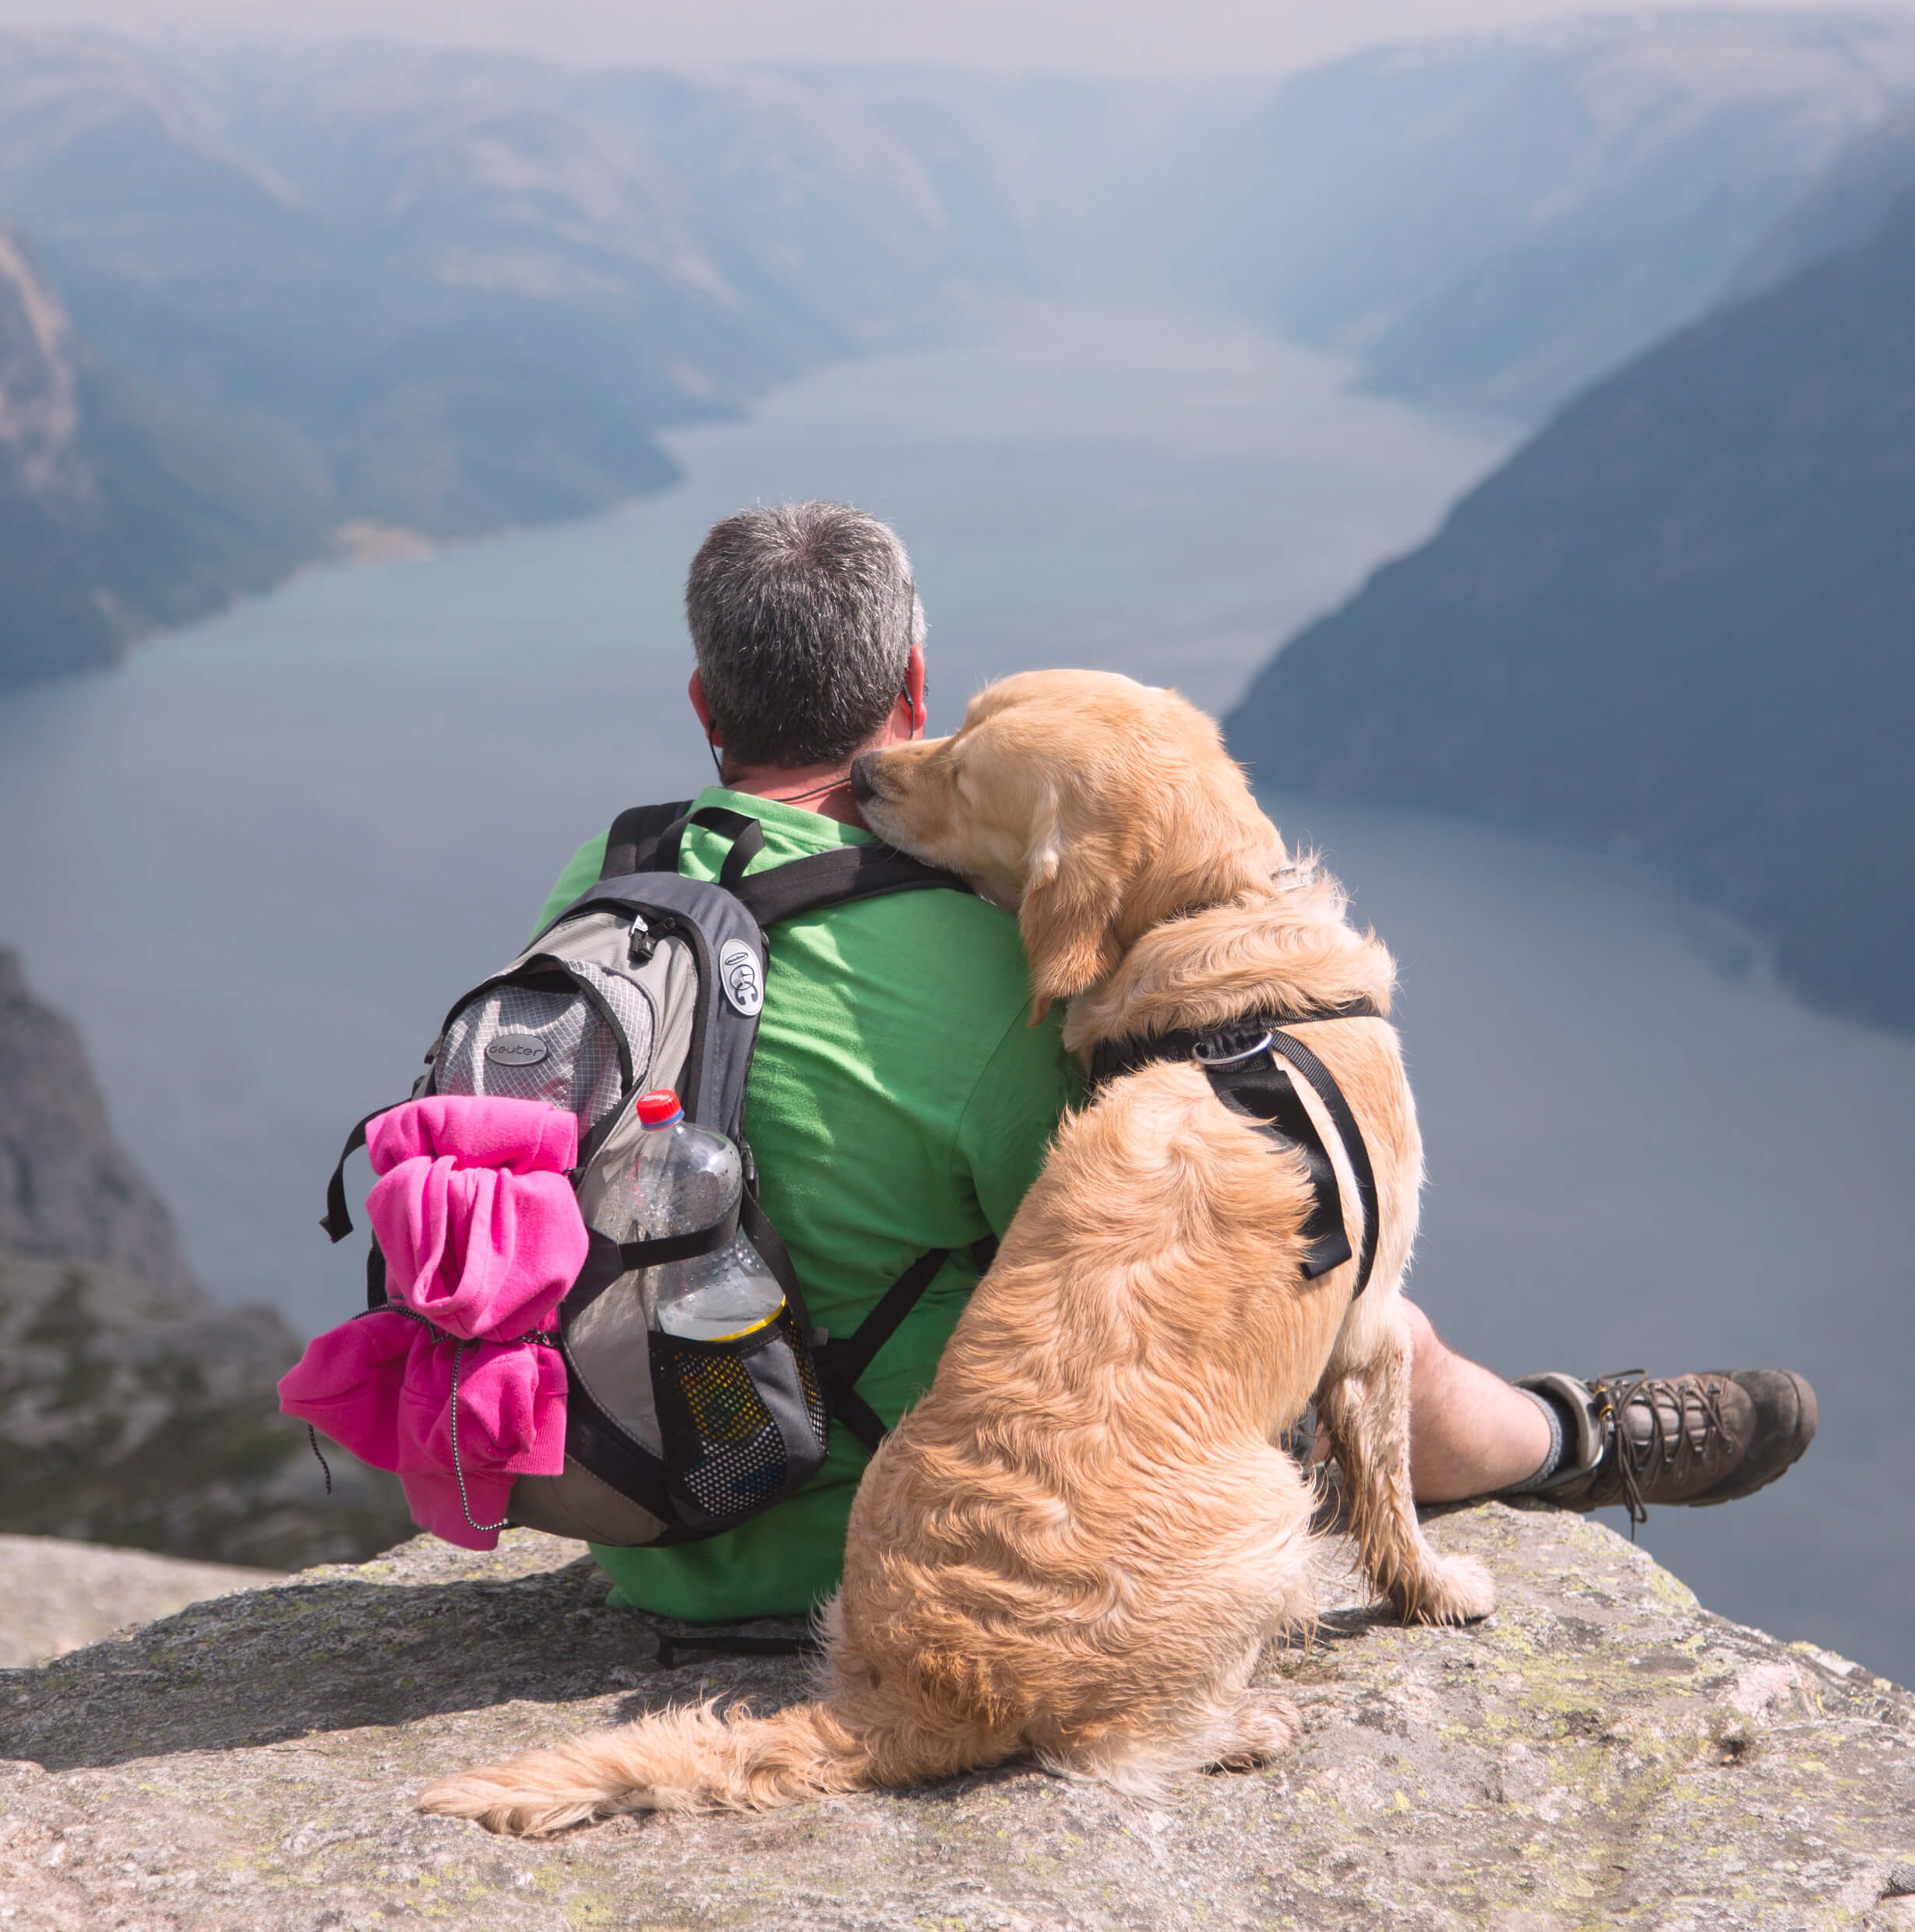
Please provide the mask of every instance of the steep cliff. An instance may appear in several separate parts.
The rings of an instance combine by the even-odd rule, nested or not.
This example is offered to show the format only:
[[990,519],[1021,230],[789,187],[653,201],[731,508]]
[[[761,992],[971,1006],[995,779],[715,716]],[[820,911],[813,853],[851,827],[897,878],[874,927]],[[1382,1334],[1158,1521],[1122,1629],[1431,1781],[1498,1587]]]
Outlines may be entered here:
[[201,615],[244,591],[261,590],[325,547],[327,527],[322,494],[276,455],[269,438],[234,438],[219,424],[177,411],[101,362],[76,332],[65,305],[16,233],[0,228],[0,685],[115,663],[130,640],[153,628]]
[[168,1210],[114,1136],[104,1100],[76,1028],[64,1015],[37,999],[30,990],[18,954],[0,947],[0,1253],[52,1261],[106,1265],[150,1294],[156,1306],[181,1314],[204,1313],[206,1300],[192,1277]]
[[1232,748],[1271,787],[1457,812],[1644,853],[1774,940],[1782,971],[1823,1000],[1906,1027],[1915,1022],[1915,198],[1903,197],[1875,235],[1688,330],[1582,396],[1457,507],[1427,545],[1377,571],[1354,598],[1279,650],[1227,722]]
[[454,1925],[477,1932],[633,1926],[841,1932],[922,1924],[987,1932],[1193,1932],[1466,1928],[1850,1928],[1910,1932],[1915,1906],[1915,1699],[1860,1665],[1715,1617],[1641,1550],[1582,1519],[1490,1506],[1434,1521],[1438,1546],[1480,1556],[1497,1574],[1501,1604],[1487,1623],[1462,1631],[1402,1627],[1366,1604],[1338,1544],[1324,1550],[1322,1618],[1310,1641],[1265,1654],[1257,1680],[1300,1705],[1305,1731],[1294,1747],[1257,1772],[1187,1778],[1152,1806],[1019,1765],[930,1787],[841,1797],[759,1817],[619,1818],[534,1844],[414,1814],[409,1800],[436,1774],[676,1702],[747,1695],[762,1709],[802,1695],[799,1665],[718,1656],[658,1668],[649,1620],[605,1606],[605,1580],[573,1545],[514,1531],[487,1557],[419,1540],[364,1568],[321,1571],[215,1602],[35,1670],[0,1674],[0,1888],[34,1930],[119,1923],[152,1932]]
[[410,1528],[396,1484],[342,1456],[334,1458],[334,1494],[328,1497],[303,1431],[279,1415],[274,1385],[298,1350],[282,1318],[270,1310],[216,1308],[192,1278],[164,1205],[115,1139],[76,1031],[64,1017],[32,997],[15,954],[0,949],[0,1531],[55,1535],[276,1569],[364,1555]]

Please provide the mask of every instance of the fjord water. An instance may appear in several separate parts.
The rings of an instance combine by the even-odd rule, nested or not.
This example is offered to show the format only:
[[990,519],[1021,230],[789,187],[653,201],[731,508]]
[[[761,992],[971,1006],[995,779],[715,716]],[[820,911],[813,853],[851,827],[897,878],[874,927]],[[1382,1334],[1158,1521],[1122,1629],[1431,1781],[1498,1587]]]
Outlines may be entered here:
[[[948,726],[979,682],[1024,665],[1090,664],[1130,671],[1222,710],[1273,642],[1412,540],[1508,446],[1507,431],[1441,420],[1347,393],[1339,366],[1229,329],[1173,319],[1031,311],[972,347],[889,357],[824,372],[773,397],[752,418],[677,437],[685,483],[596,523],[521,535],[420,561],[321,573],[141,652],[125,671],[0,700],[0,942],[19,944],[37,989],[83,1025],[124,1137],[175,1208],[196,1266],[222,1299],[273,1300],[309,1331],[355,1306],[360,1241],[330,1251],[316,1226],[325,1176],[351,1121],[404,1092],[449,1000],[514,950],[571,848],[629,802],[690,791],[710,769],[683,702],[682,569],[704,527],[739,503],[819,494],[859,502],[893,519],[911,544],[930,619],[933,724]],[[1805,1467],[1768,1495],[1723,1511],[1658,1513],[1643,1536],[1716,1607],[1915,1676],[1915,1508],[1899,1476],[1915,1442],[1897,1380],[1913,1338],[1906,1257],[1915,1250],[1915,1043],[1810,1010],[1764,979],[1759,950],[1621,863],[1465,827],[1270,799],[1281,824],[1316,839],[1402,964],[1402,1019],[1431,1173],[1413,1287],[1455,1341],[1505,1372],[1785,1361],[1813,1375],[1823,1396],[1823,1436]]]

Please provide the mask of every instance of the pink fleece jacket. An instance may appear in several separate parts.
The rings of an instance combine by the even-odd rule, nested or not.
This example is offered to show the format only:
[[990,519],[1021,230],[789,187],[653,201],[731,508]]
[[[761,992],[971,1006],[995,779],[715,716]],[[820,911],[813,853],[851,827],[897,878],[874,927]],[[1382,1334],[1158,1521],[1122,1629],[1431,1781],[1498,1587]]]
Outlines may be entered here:
[[[403,1105],[368,1124],[367,1147],[376,1175],[367,1210],[386,1263],[388,1294],[396,1307],[364,1315],[316,1338],[279,1386],[282,1410],[306,1420],[369,1465],[399,1473],[415,1520],[427,1530],[467,1548],[492,1549],[507,1496],[517,1474],[555,1475],[563,1468],[566,1383],[558,1352],[538,1338],[584,1264],[589,1240],[566,1172],[577,1158],[576,1116],[538,1102],[447,1095]],[[452,1447],[456,1372],[457,1455]]]

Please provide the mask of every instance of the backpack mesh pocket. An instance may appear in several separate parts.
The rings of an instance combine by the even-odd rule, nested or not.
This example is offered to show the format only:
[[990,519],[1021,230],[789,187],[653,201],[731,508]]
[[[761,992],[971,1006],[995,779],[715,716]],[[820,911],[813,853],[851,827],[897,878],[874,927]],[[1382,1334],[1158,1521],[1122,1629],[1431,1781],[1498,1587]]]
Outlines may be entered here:
[[809,1349],[799,1340],[788,1306],[764,1327],[735,1341],[707,1341],[654,1331],[649,1335],[653,1380],[666,1463],[673,1483],[714,1525],[743,1519],[798,1488],[816,1470],[824,1455],[829,1426]]
[[[538,1100],[574,1113],[587,1133],[616,1107],[626,1088],[617,1037],[602,1008],[584,992],[510,983],[493,987],[461,1010],[447,1025],[433,1065],[432,1091],[439,1094],[479,1095]],[[649,1002],[628,981],[582,962],[570,962],[563,971],[592,986],[608,1009],[628,1049],[635,1081],[642,1079],[650,1064],[654,1025]]]

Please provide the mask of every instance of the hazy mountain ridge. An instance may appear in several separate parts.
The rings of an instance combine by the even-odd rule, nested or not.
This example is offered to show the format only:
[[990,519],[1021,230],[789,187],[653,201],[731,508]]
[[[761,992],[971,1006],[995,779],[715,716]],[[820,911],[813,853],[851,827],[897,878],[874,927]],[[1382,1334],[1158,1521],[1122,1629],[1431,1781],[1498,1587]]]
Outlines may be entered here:
[[1363,52],[1285,80],[1271,97],[1236,179],[1193,245],[1190,268],[1227,301],[1283,335],[1356,353],[1372,387],[1424,403],[1532,418],[1712,304],[1739,261],[1839,149],[1915,86],[1915,23],[1890,15],[1617,15]]
[[1822,999],[1904,1027],[1915,1026],[1915,198],[1903,197],[1876,235],[1694,326],[1585,393],[1461,503],[1427,545],[1380,569],[1347,605],[1308,627],[1274,658],[1228,721],[1232,745],[1272,785],[1458,812],[1640,851],[1775,939],[1783,972]]
[[[443,538],[590,514],[673,478],[658,431],[748,404],[774,383],[826,361],[946,334],[1009,298],[1067,295],[1226,306],[1297,338],[1355,354],[1369,383],[1427,403],[1529,415],[1702,308],[1843,139],[1878,122],[1898,86],[1915,86],[1915,23],[1764,15],[1614,18],[1367,53],[1285,81],[1127,83],[873,66],[583,70],[528,58],[354,41],[302,48],[137,41],[55,30],[0,34],[0,219],[19,224],[69,317],[95,499],[0,552],[18,580],[0,682],[111,662],[129,639],[271,584],[367,522]],[[0,368],[0,424],[20,379]]]
[[1839,253],[1867,245],[1888,225],[1899,202],[1915,191],[1915,100],[1899,104],[1882,122],[1851,140],[1739,263],[1724,293],[1726,300],[1740,300],[1772,287],[1806,266]]
[[0,208],[26,227],[97,365],[138,391],[139,409],[96,407],[118,430],[157,409],[210,449],[183,465],[186,483],[257,510],[257,556],[227,528],[182,529],[136,461],[94,465],[126,500],[132,545],[182,559],[178,581],[143,595],[94,594],[102,566],[77,521],[72,544],[34,560],[58,603],[50,644],[16,637],[0,650],[0,680],[111,661],[129,636],[197,615],[328,551],[338,527],[371,520],[447,537],[587,514],[674,478],[654,430],[738,407],[782,377],[936,320],[954,292],[1027,284],[1017,229],[951,130],[918,122],[904,140],[874,117],[771,72],[707,77],[577,72],[538,62],[358,44],[287,55],[245,48],[217,53],[52,31],[0,36]]

